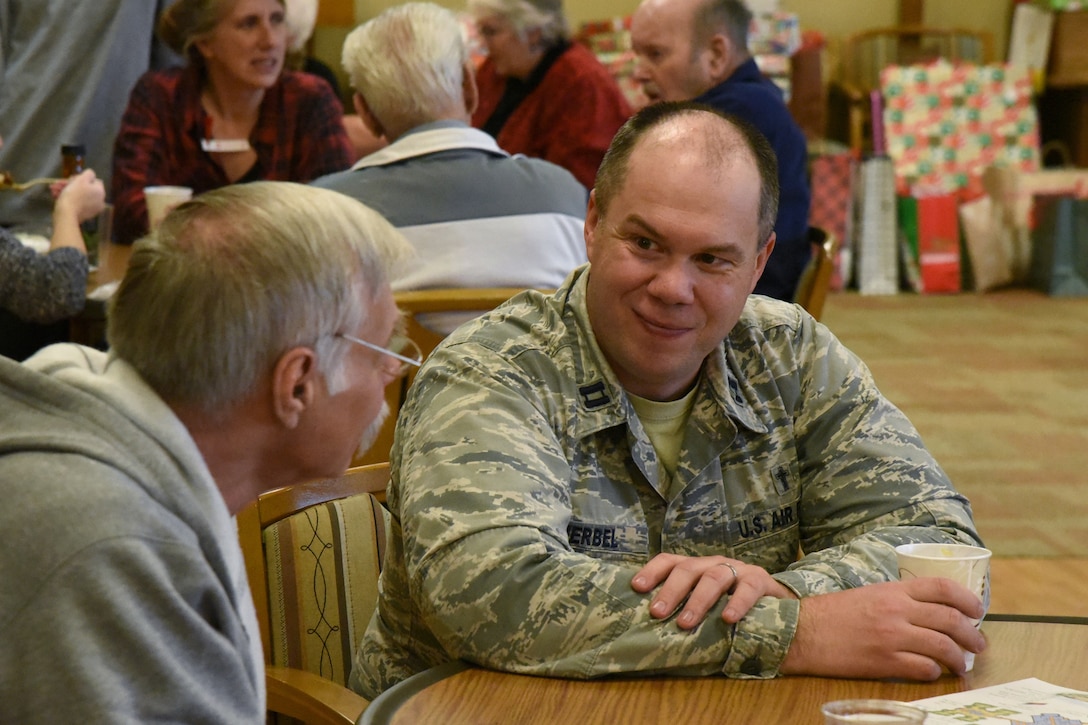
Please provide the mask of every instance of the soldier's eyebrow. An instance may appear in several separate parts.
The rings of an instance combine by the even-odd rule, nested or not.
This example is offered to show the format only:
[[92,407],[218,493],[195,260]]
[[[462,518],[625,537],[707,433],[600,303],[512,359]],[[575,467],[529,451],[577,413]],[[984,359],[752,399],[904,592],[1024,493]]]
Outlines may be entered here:
[[[637,213],[632,213],[624,218],[624,222],[635,227],[649,239],[662,243],[667,246],[669,242],[669,237],[661,232],[649,222]],[[698,250],[698,254],[711,254],[716,256],[744,254],[744,250],[740,245],[733,242],[726,241],[719,244],[711,244]]]

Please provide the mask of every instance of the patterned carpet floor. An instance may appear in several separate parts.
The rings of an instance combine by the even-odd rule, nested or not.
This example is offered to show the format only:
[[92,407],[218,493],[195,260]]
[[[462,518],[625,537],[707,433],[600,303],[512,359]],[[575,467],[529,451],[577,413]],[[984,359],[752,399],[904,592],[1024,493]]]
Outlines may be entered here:
[[981,294],[863,296],[850,292],[833,293],[828,299],[822,320],[869,365],[881,390],[909,416],[958,489],[970,498],[980,532],[996,556],[1021,557],[1088,556],[1088,298],[1053,298],[1023,288]]

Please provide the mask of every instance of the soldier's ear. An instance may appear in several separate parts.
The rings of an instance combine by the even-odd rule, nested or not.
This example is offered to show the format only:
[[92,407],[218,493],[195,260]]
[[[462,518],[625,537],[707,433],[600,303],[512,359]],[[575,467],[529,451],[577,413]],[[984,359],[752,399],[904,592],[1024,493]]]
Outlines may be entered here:
[[596,231],[599,220],[599,212],[596,200],[596,190],[590,192],[583,232],[586,245],[587,255],[589,261],[593,261],[596,244]]

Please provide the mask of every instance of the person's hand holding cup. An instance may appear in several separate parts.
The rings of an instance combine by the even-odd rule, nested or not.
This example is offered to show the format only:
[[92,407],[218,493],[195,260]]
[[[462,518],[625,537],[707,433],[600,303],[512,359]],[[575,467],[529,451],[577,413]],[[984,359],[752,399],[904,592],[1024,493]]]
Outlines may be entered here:
[[149,224],[149,231],[154,231],[171,209],[192,198],[193,191],[190,187],[174,186],[149,186],[144,188],[144,192]]
[[[989,607],[989,575],[991,551],[981,547],[957,544],[927,543],[903,544],[895,548],[900,579],[904,580],[923,577],[941,577],[953,580],[975,593],[983,602],[985,609]],[[974,666],[974,653],[964,651],[967,672]],[[975,620],[976,627],[980,626],[981,620]]]

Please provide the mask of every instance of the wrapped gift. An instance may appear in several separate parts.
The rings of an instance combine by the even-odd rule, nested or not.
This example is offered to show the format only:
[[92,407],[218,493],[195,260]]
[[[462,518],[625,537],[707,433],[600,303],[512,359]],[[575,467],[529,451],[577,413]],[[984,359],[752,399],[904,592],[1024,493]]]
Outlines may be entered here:
[[794,13],[775,11],[763,13],[753,13],[748,35],[749,49],[762,73],[770,79],[782,90],[784,99],[788,102],[791,96],[791,57],[801,46],[801,35],[799,17]]
[[790,56],[801,47],[800,23],[798,14],[780,11],[766,13],[754,13],[749,29],[748,38],[749,52],[755,55],[763,55],[772,54]]
[[929,64],[909,66],[890,66],[881,73],[881,84],[885,106],[883,114],[887,151],[894,163],[897,193],[908,195],[915,186],[960,193],[965,198],[976,198],[982,191],[981,176],[986,167],[997,164],[1031,172],[1039,167],[1039,143],[1038,120],[1031,96],[1032,87],[1029,69],[1000,65],[952,64],[944,59]]

